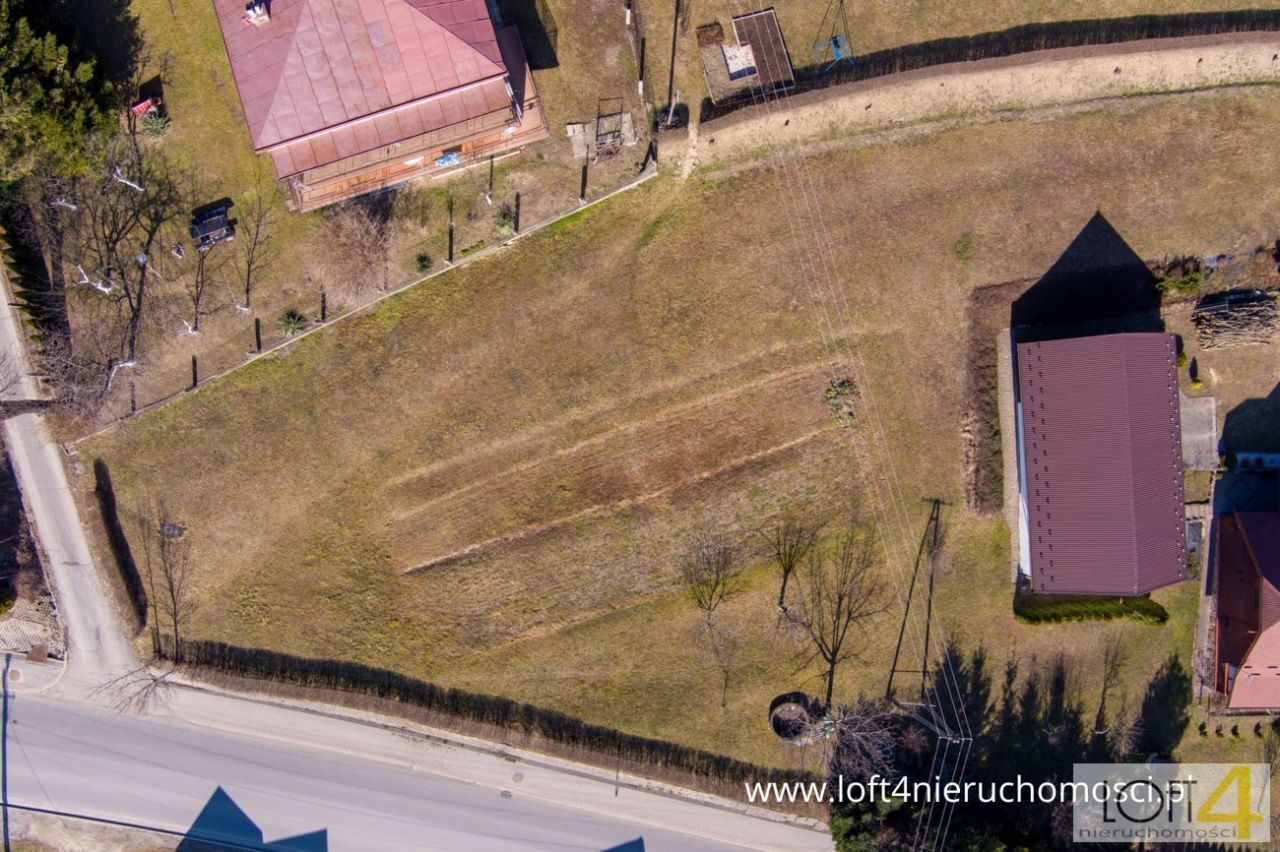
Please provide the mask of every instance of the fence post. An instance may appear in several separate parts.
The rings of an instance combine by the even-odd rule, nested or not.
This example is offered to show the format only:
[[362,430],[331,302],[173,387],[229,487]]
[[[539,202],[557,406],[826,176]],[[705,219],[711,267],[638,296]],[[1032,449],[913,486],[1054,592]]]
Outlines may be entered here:
[[320,311],[321,317],[321,322],[325,322],[327,319],[327,295],[324,289],[321,287],[320,296],[320,301],[321,307]]
[[260,317],[255,316],[254,321],[255,344],[257,353],[262,353],[262,345],[261,324]]
[[448,197],[448,236],[447,263],[452,264],[454,261],[454,229],[453,206],[453,201],[451,196]]
[[198,371],[197,356],[193,355],[191,357],[191,389],[194,389],[198,383]]
[[513,232],[519,235],[520,227],[521,192],[516,192],[514,201]]
[[584,160],[581,174],[579,200],[581,204],[586,201],[587,192],[588,176],[589,160]]

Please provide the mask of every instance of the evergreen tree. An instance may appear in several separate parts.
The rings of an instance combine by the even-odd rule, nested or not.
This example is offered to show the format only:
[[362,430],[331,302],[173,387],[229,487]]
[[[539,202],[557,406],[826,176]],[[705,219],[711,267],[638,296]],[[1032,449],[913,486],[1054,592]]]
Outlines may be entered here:
[[110,125],[114,87],[98,79],[93,59],[75,59],[67,47],[38,23],[31,4],[39,0],[0,0],[0,186],[10,186],[30,172],[42,159],[54,172],[72,174],[85,166],[84,136]]

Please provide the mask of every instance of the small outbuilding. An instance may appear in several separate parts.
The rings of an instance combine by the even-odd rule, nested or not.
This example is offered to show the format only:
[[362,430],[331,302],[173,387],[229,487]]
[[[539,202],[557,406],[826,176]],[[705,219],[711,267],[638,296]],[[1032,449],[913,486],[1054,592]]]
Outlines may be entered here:
[[1019,484],[1019,569],[1027,589],[1033,593],[1120,596],[1138,596],[1188,577],[1175,336],[1163,333],[1127,333],[1022,343],[1016,346],[1015,404]]
[[754,90],[766,94],[795,87],[794,71],[777,16],[774,8],[767,8],[732,18],[732,38],[727,41],[722,26],[718,23],[701,26],[695,33],[710,98],[715,105],[749,95]]

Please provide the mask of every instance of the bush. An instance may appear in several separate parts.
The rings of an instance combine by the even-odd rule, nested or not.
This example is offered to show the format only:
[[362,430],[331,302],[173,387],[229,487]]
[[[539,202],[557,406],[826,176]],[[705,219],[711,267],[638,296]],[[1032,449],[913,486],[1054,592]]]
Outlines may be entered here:
[[426,253],[419,253],[415,259],[415,269],[420,274],[426,274],[432,269],[432,260]]
[[515,232],[515,216],[514,209],[508,203],[503,203],[495,217],[494,223],[499,234],[503,236],[509,236]]
[[158,110],[155,109],[143,115],[139,121],[139,128],[146,135],[153,138],[158,138],[164,136],[169,127],[169,119]]
[[286,337],[294,337],[303,330],[307,326],[308,322],[307,318],[296,309],[291,308],[282,313],[278,320],[278,325],[282,333]]
[[1158,282],[1156,286],[1162,295],[1189,295],[1198,292],[1204,281],[1204,274],[1200,271],[1194,271],[1182,276],[1166,278]]
[[1155,625],[1164,624],[1168,619],[1168,611],[1148,597],[1119,598],[1100,596],[1037,595],[1020,595],[1015,600],[1014,606],[1015,616],[1024,623],[1035,624],[1077,621],[1109,620],[1126,617],[1139,623]]
[[1181,369],[1186,367],[1188,363],[1188,357],[1186,351],[1180,351],[1177,355],[1177,367]]

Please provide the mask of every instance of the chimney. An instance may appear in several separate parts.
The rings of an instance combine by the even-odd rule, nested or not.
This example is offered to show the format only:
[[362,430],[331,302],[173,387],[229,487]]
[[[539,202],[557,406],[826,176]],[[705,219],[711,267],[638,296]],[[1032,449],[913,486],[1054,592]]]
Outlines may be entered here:
[[245,19],[246,23],[256,26],[262,26],[269,22],[270,18],[269,4],[268,0],[249,0],[245,7]]

